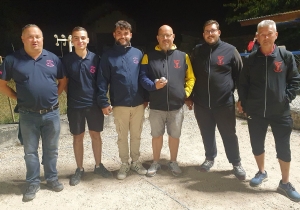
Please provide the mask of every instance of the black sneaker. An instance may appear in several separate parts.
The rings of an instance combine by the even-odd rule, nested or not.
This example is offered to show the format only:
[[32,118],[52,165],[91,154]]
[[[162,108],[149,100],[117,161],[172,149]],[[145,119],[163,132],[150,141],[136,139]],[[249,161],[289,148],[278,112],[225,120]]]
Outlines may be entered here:
[[69,184],[72,186],[74,186],[80,183],[81,179],[81,177],[82,177],[84,173],[84,169],[83,168],[82,172],[80,168],[77,168],[75,172],[76,173],[71,176]]
[[111,172],[106,169],[102,163],[101,164],[100,162],[99,167],[96,167],[95,165],[94,172],[96,174],[100,174],[102,177],[107,178],[112,177],[112,176]]
[[196,167],[196,170],[203,172],[208,172],[214,164],[214,161],[212,160],[208,160],[206,159],[200,166]]
[[38,184],[32,184],[28,185],[28,186],[23,196],[23,197],[22,201],[25,202],[31,201],[32,200],[36,197],[36,193],[40,190],[40,185]]
[[245,180],[246,176],[246,173],[241,164],[240,165],[234,166],[233,167],[234,175],[240,180]]
[[63,184],[58,181],[58,179],[51,181],[47,181],[47,187],[51,188],[53,191],[58,192],[62,191],[64,188]]

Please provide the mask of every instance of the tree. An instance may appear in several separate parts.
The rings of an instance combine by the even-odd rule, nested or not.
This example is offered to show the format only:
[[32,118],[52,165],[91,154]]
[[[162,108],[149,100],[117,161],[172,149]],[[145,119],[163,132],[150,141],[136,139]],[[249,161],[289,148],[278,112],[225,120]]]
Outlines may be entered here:
[[231,23],[240,20],[249,18],[253,18],[261,16],[275,14],[300,9],[300,0],[234,0],[230,3],[224,4],[224,6],[229,8],[229,11],[227,15],[226,21],[227,23]]

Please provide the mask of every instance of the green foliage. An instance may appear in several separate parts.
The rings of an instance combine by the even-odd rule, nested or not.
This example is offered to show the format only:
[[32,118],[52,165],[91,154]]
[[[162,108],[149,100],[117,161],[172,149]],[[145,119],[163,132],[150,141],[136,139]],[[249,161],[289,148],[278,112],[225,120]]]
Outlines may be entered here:
[[224,4],[224,6],[229,8],[229,11],[227,15],[226,22],[229,23],[236,22],[234,21],[250,18],[255,18],[261,16],[274,14],[296,10],[300,9],[300,0],[234,0],[230,3]]

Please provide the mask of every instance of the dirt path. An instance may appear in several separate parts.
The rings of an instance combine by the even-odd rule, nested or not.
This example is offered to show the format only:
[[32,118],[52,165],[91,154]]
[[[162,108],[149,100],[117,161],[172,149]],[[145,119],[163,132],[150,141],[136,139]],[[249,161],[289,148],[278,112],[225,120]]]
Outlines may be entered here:
[[[165,165],[169,157],[169,151],[167,145],[167,136],[164,137],[164,145],[161,157],[161,162],[164,166],[155,177],[151,178],[141,176],[131,171],[126,180],[120,181],[115,178],[120,165],[113,122],[108,118],[108,124],[102,134],[103,142],[103,163],[114,173],[114,178],[106,179],[92,173],[94,164],[90,138],[86,134],[85,147],[84,166],[86,171],[83,182],[73,188],[68,184],[70,175],[75,171],[75,161],[72,146],[72,139],[68,132],[63,132],[61,136],[58,164],[59,176],[61,182],[66,186],[62,192],[57,193],[47,190],[44,179],[41,184],[41,189],[33,201],[26,203],[22,203],[22,194],[25,188],[25,165],[23,157],[23,148],[19,146],[0,148],[0,209],[113,209],[248,209],[300,209],[300,204],[293,202],[276,192],[281,175],[276,157],[273,138],[271,132],[267,133],[266,148],[266,169],[269,175],[269,180],[256,189],[249,186],[249,181],[257,171],[255,161],[252,154],[246,121],[237,118],[237,132],[239,139],[242,163],[247,173],[247,180],[243,182],[236,179],[232,173],[232,167],[227,160],[219,133],[217,133],[218,153],[214,166],[210,173],[199,173],[193,168],[204,160],[204,151],[201,137],[192,111],[186,111],[178,157],[178,161],[183,170],[182,177],[173,177]],[[291,143],[292,152],[291,181],[300,192],[300,160],[299,156],[300,146],[300,131],[293,131]],[[151,139],[149,121],[145,120],[141,145],[141,158],[144,162],[144,166],[148,168],[152,157]]]

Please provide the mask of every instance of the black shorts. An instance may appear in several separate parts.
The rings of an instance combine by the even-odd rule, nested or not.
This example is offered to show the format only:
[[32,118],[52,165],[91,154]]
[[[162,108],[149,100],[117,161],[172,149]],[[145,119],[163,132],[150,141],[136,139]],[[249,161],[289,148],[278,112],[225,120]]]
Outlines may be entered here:
[[69,108],[67,109],[67,113],[69,124],[70,132],[74,135],[78,135],[84,132],[85,130],[85,121],[87,121],[88,129],[91,131],[99,132],[103,131],[104,117],[102,111],[99,107],[95,106],[91,107],[85,108]]
[[277,155],[277,158],[286,162],[290,162],[291,160],[290,140],[290,136],[292,131],[293,121],[291,116],[274,117],[270,118],[265,118],[260,116],[252,115],[248,115],[247,122],[248,120],[248,126],[250,137],[251,144],[252,148],[252,151],[255,156],[259,156],[265,152],[265,139],[268,127],[270,125],[274,137]]

